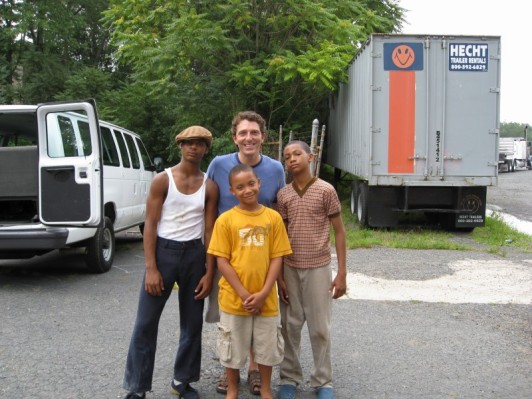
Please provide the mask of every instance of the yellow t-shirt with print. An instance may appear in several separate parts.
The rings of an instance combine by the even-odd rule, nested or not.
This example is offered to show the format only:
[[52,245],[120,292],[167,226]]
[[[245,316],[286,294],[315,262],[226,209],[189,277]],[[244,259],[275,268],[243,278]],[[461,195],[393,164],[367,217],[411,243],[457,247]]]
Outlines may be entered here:
[[[258,292],[263,288],[269,268],[271,259],[291,254],[292,252],[284,224],[279,213],[263,205],[260,210],[253,212],[243,210],[235,206],[219,216],[215,223],[209,247],[207,252],[216,256],[226,258],[235,271],[244,287],[251,293]],[[224,277],[219,280],[219,307],[224,312],[237,315],[251,315],[244,309],[241,299]],[[261,316],[278,316],[279,308],[277,291],[275,283],[267,298],[261,312]]]

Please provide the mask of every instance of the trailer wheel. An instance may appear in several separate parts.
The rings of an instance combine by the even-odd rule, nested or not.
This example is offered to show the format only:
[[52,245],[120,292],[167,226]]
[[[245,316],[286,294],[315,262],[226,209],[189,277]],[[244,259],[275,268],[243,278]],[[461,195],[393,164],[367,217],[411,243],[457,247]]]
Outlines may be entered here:
[[355,215],[357,212],[358,191],[358,186],[359,182],[356,180],[352,182],[352,187],[350,199],[350,206],[351,214]]
[[510,172],[515,172],[515,160],[512,160],[510,166]]
[[357,197],[357,217],[359,222],[362,226],[367,227],[368,225],[368,186],[364,183],[359,183]]
[[115,253],[115,239],[113,225],[111,220],[109,217],[105,217],[103,227],[99,227],[94,237],[90,239],[87,248],[86,261],[89,271],[93,273],[104,273],[110,270],[112,265]]

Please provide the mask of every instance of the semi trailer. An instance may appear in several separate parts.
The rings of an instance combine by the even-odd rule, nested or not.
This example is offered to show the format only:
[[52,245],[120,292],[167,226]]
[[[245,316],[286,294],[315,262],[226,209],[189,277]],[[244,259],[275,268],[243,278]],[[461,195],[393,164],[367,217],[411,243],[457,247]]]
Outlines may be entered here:
[[497,185],[500,93],[500,36],[466,36],[373,34],[360,50],[348,68],[348,78],[331,97],[327,140],[326,163],[334,167],[337,175],[344,171],[353,176],[351,195],[351,209],[362,225],[376,227],[395,226],[402,214],[421,212],[453,228],[468,229],[485,224],[486,200],[487,187]]

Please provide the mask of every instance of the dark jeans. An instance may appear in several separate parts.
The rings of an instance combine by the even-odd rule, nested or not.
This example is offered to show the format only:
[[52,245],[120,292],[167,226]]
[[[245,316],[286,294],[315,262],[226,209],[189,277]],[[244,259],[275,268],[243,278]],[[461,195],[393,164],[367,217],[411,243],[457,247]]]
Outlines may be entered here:
[[205,273],[205,249],[200,239],[186,242],[178,242],[158,237],[157,242],[156,256],[157,266],[162,276],[164,284],[164,291],[162,296],[151,296],[144,289],[145,276],[142,283],[136,319],[128,353],[123,387],[130,392],[144,392],[151,391],[157,340],[159,320],[165,305],[173,289],[175,281],[179,287],[178,291],[180,320],[180,333],[179,344],[174,366],[174,379],[186,383],[198,381],[200,376],[201,358],[201,336],[202,332],[204,300],[194,300],[194,290]]

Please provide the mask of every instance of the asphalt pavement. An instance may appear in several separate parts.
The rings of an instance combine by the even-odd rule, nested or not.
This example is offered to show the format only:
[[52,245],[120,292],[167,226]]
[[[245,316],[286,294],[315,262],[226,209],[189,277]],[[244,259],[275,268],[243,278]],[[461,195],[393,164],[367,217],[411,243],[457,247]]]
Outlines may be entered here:
[[[348,271],[355,280],[377,284],[369,287],[367,297],[359,294],[362,282],[354,284],[348,297],[334,302],[333,312],[332,347],[335,389],[338,399],[367,398],[488,398],[532,398],[532,305],[529,292],[521,292],[520,300],[510,295],[501,299],[493,284],[500,282],[532,288],[532,252],[509,250],[504,257],[482,249],[467,251],[425,251],[373,248],[352,250],[348,254]],[[0,324],[0,398],[12,399],[39,398],[73,399],[78,398],[121,398],[125,393],[121,387],[128,344],[133,325],[144,266],[144,259],[140,234],[120,234],[118,241],[119,250],[112,269],[104,275],[87,274],[78,249],[27,260],[0,260],[0,297],[2,320]],[[161,318],[153,390],[147,395],[148,399],[176,397],[168,392],[178,337],[178,297],[172,295]],[[224,398],[213,389],[222,370],[215,355],[216,326],[206,323],[204,327],[201,381],[195,384],[202,398]],[[366,299],[388,283],[406,284],[412,295],[402,299]],[[447,292],[451,290],[474,293],[480,286],[487,287],[483,296],[466,296],[461,302],[441,296],[433,302],[418,294],[422,291]],[[484,272],[478,280],[472,279],[458,283],[450,277],[480,266]],[[312,363],[306,332],[303,336],[302,355],[304,371],[308,379]],[[255,398],[247,391],[245,371],[241,372],[240,399]],[[532,171],[519,171],[507,176],[518,183],[532,176]],[[315,398],[306,381],[297,399]],[[522,191],[516,191],[505,206],[506,212]],[[519,280],[512,284],[503,279],[518,275]],[[278,372],[274,369],[274,384],[278,383]],[[468,241],[468,234],[462,234],[458,239]],[[445,281],[443,288],[433,284],[438,281]],[[495,192],[488,191],[488,203]]]
[[532,211],[531,207],[532,201],[532,170],[527,170],[524,168],[516,168],[515,172],[500,172],[498,178],[498,183],[496,187],[489,187],[487,193],[487,199],[488,207],[511,215],[523,221],[532,222]]

